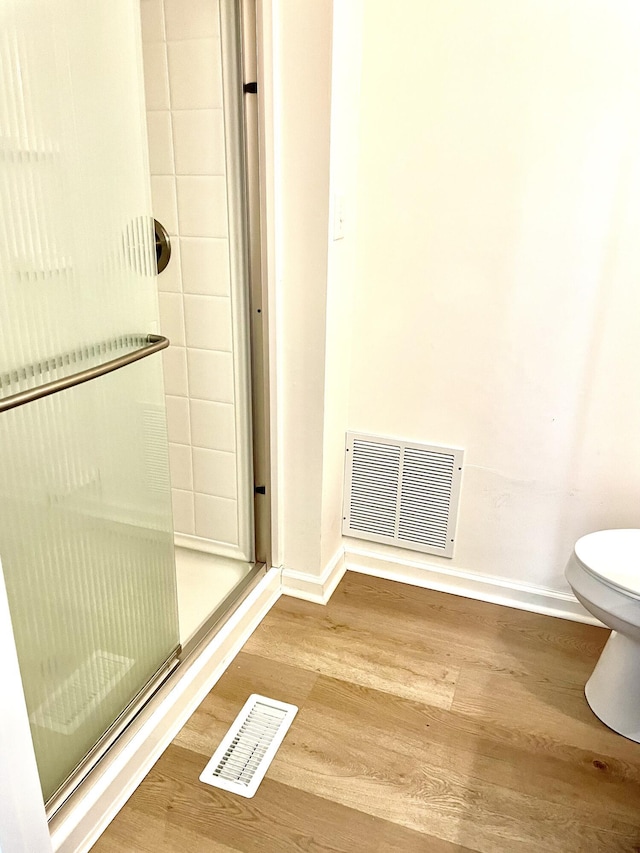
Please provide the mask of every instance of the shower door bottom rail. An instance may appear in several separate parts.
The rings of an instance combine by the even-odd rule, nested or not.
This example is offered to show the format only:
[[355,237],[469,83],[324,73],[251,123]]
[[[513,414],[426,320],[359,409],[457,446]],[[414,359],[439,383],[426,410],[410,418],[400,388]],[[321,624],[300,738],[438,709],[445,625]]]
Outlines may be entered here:
[[95,356],[96,352],[107,352],[112,349],[134,342],[144,342],[134,350],[112,359],[66,376],[61,377],[0,399],[0,413],[4,412],[92,380],[145,358],[169,346],[170,340],[163,335],[149,334],[147,335],[130,335],[108,342],[85,348],[76,352],[41,360],[40,362],[0,375],[0,389],[3,384],[14,384],[35,375],[53,371],[85,358]]

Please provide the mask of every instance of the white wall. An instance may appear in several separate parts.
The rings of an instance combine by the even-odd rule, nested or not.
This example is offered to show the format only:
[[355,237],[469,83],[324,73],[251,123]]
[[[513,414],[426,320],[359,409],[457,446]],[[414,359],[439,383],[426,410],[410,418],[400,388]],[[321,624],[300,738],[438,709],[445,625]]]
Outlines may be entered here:
[[640,498],[640,396],[638,392],[640,284],[640,6],[629,0],[483,0],[405,0],[391,11],[388,2],[366,0],[364,10],[361,118],[358,155],[357,258],[353,303],[351,386],[348,423],[350,429],[462,447],[466,453],[458,534],[454,561],[386,549],[385,553],[562,590],[564,563],[575,539],[586,531],[611,526],[639,526]]
[[342,499],[344,472],[344,438],[348,425],[349,389],[352,323],[352,293],[356,259],[356,209],[359,108],[362,53],[362,24],[364,0],[335,3],[333,8],[330,158],[329,218],[326,311],[326,341],[321,539],[321,568],[330,565],[337,551],[342,548]]
[[319,575],[322,569],[321,546],[323,476],[328,245],[332,34],[332,0],[316,0],[312,3],[301,3],[297,0],[276,0],[262,4],[264,15],[269,17],[273,36],[273,96],[276,127],[274,163],[269,164],[277,176],[274,187],[275,245],[276,279],[273,283],[271,338],[275,341],[277,365],[272,368],[277,385],[276,470],[279,511],[278,563],[287,568]]
[[[351,321],[350,298],[355,260],[355,201],[362,0],[334,3],[330,0],[307,4],[294,0],[265,0],[260,7],[273,35],[273,106],[275,155],[273,164],[274,202],[269,212],[275,230],[272,301],[277,310],[271,328],[278,368],[275,375],[277,414],[275,451],[278,503],[278,565],[319,578],[333,566],[340,567],[344,452],[344,436],[347,428]],[[345,216],[344,236],[338,240],[334,231],[334,206],[337,198],[342,199]],[[286,584],[295,583],[287,574]]]

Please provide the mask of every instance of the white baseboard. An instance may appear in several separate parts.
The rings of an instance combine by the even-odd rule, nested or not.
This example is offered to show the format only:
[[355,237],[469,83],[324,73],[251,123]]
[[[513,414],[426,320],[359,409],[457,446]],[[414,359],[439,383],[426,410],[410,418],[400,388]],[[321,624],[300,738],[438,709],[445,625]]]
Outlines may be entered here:
[[444,567],[438,565],[421,563],[390,556],[381,552],[347,547],[345,553],[346,570],[353,571],[420,587],[436,590],[533,612],[600,626],[600,622],[588,613],[571,593],[566,593],[545,588]]
[[186,664],[182,674],[160,691],[114,746],[102,763],[72,797],[72,802],[49,824],[55,853],[86,853],[121,808],[226,669],[281,594],[279,569],[271,569],[207,646],[191,663]]
[[305,573],[290,569],[282,569],[282,593],[309,601],[313,603],[326,604],[346,571],[344,550],[342,546],[331,559],[320,576]]

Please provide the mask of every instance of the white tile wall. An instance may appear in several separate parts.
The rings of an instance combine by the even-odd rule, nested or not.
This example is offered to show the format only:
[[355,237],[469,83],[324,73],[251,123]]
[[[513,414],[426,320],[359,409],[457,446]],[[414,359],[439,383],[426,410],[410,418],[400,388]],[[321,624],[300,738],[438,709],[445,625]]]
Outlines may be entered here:
[[172,110],[222,108],[222,86],[220,40],[215,38],[206,39],[191,39],[184,41],[171,41],[167,42],[168,52],[169,82]]
[[172,485],[176,488],[185,490],[189,490],[193,489],[192,450],[190,446],[169,442],[169,454],[171,469],[171,475]]
[[210,0],[165,0],[164,6],[165,10],[167,39],[171,40],[194,39],[210,36],[219,37],[219,25],[218,6],[217,2]]
[[164,365],[174,520],[176,531],[232,545],[238,543],[238,488],[232,319],[225,164],[225,146],[218,0],[141,0],[145,86],[154,215],[172,236],[172,258],[168,268],[158,276],[161,330],[172,342],[163,356]]
[[175,293],[159,292],[159,304],[160,320],[162,333],[170,339],[171,343],[177,346],[185,346],[186,342],[185,337],[184,312],[183,299],[182,293]]
[[222,176],[179,176],[176,180],[177,188],[178,210],[180,221],[180,233],[185,236],[226,238],[228,233],[226,198],[226,179]]
[[195,518],[194,495],[193,490],[181,490],[173,488],[172,493],[173,516],[175,528],[183,533],[192,535],[195,534]]
[[171,114],[169,110],[160,110],[147,112],[147,123],[149,143],[150,171],[152,175],[171,175],[174,171],[174,158]]
[[176,110],[173,116],[173,135],[175,147],[176,175],[225,175],[225,157],[223,111],[220,109]]
[[215,444],[218,449],[233,452],[236,448],[235,425],[235,413],[233,404],[193,399],[189,401],[190,411],[191,442],[194,447],[209,447],[212,443],[212,435],[215,436]]
[[176,185],[175,180],[172,176],[162,175],[153,175],[151,178],[151,184],[152,202],[154,217],[163,224],[165,228],[170,235],[178,235],[178,215],[176,199]]
[[198,492],[233,499],[237,497],[235,453],[194,447],[192,449],[194,472],[194,490]]
[[184,295],[184,306],[187,342],[190,347],[206,349],[216,349],[230,352],[232,347],[231,303],[229,297],[190,295]]
[[144,77],[146,106],[147,110],[164,110],[169,109],[169,83],[166,46],[161,42],[145,42],[143,46]]
[[163,363],[165,386],[165,392],[169,395],[175,395],[188,397],[189,393],[188,387],[187,370],[187,358],[186,347],[171,346],[163,352]]
[[203,494],[195,493],[195,535],[208,539],[216,540],[227,543],[237,543],[238,535],[237,501]]
[[189,400],[185,397],[166,395],[168,439],[172,442],[187,445],[191,445],[191,434]]
[[228,244],[226,239],[192,238],[180,237],[180,249],[182,261],[182,278],[184,293],[223,296],[230,296],[230,281]]
[[234,403],[233,372],[233,361],[232,354],[227,352],[205,350],[189,348],[187,354],[189,388],[191,397],[216,402]]
[[162,0],[141,0],[141,9],[142,33],[143,43],[154,43],[163,42],[165,35],[165,30],[163,6]]

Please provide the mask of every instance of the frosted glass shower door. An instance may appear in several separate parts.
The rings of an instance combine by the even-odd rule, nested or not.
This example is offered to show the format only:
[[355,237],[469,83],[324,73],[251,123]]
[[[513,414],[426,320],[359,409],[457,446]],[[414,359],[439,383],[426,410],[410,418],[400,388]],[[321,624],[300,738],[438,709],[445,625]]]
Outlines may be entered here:
[[165,414],[156,300],[155,263],[142,92],[139,3],[131,0],[4,0],[0,8],[0,553],[44,799],[49,799],[154,675],[165,666],[179,645]]

